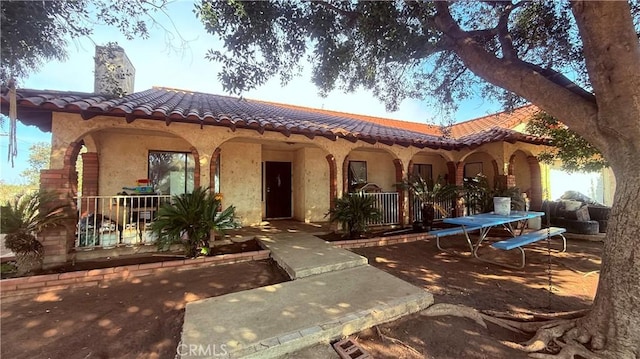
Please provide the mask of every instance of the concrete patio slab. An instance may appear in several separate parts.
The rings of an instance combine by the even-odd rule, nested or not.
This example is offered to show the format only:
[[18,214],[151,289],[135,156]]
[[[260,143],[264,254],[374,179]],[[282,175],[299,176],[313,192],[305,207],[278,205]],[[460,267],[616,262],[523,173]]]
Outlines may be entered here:
[[186,308],[181,345],[182,350],[192,349],[202,357],[217,358],[275,358],[320,343],[325,343],[360,331],[378,324],[394,320],[402,316],[422,310],[433,303],[433,296],[424,290],[368,265],[364,265],[333,272],[325,273],[275,285],[230,294],[189,303]]
[[266,247],[271,250],[271,256],[289,275],[293,279],[297,279],[328,272],[361,266],[368,263],[367,258],[346,250],[334,247],[329,243],[321,239],[310,234],[302,233],[282,233],[275,235],[258,236],[257,239]]

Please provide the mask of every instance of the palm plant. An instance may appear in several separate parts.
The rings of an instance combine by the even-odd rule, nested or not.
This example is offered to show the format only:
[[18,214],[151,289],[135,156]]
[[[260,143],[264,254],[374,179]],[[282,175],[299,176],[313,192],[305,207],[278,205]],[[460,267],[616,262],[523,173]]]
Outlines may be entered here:
[[345,194],[340,198],[336,199],[335,205],[327,214],[331,222],[338,222],[346,232],[349,238],[355,238],[368,230],[368,223],[379,219],[381,215],[380,209],[376,206],[375,197],[357,193]]
[[478,212],[483,213],[492,211],[494,203],[493,200],[494,197],[511,197],[511,210],[525,210],[525,201],[522,196],[520,189],[517,187],[511,187],[497,186],[493,189],[489,184],[487,177],[483,175],[479,175],[471,179],[465,180],[464,187],[465,196],[468,206]]
[[195,187],[194,192],[173,196],[171,203],[166,203],[161,206],[155,219],[151,226],[151,231],[158,237],[158,246],[162,248],[175,243],[182,243],[187,257],[196,257],[198,247],[203,248],[203,252],[207,255],[212,233],[224,233],[225,230],[239,227],[235,217],[235,206],[230,206],[221,212],[217,212],[221,205],[221,198],[207,188]]
[[460,188],[452,184],[448,184],[439,176],[436,181],[429,179],[424,179],[418,175],[409,175],[403,184],[415,198],[419,200],[421,204],[422,224],[424,229],[429,230],[432,226],[436,209],[443,216],[448,216],[447,209],[442,206],[440,202],[448,200],[453,200],[458,194]]
[[46,228],[61,224],[66,219],[71,218],[68,211],[70,207],[69,203],[61,201],[54,192],[39,191],[19,195],[2,208],[1,223],[2,232],[6,234],[5,241],[5,247],[15,253],[18,276],[41,270],[44,257],[44,247],[36,236]]

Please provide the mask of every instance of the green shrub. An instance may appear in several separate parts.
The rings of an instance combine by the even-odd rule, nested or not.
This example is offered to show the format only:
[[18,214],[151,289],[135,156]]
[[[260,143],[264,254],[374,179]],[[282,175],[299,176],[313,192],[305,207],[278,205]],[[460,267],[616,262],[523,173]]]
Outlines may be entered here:
[[70,217],[69,210],[69,203],[60,200],[55,193],[42,191],[28,193],[17,196],[2,207],[0,215],[0,224],[2,228],[2,232],[6,234],[5,239],[5,247],[13,252],[16,256],[19,274],[25,274],[37,269],[41,266],[44,255],[44,248],[41,242],[37,239],[37,235],[46,228],[61,224],[64,220]]
[[222,233],[226,230],[239,227],[235,215],[235,207],[231,206],[220,212],[217,211],[221,206],[220,198],[206,188],[197,187],[190,193],[173,196],[171,203],[166,203],[161,206],[155,219],[151,225],[151,230],[158,238],[158,246],[165,249],[169,244],[180,243],[184,246],[186,256],[191,257],[197,256],[197,248],[208,248],[211,240],[211,232]]
[[354,238],[367,231],[368,227],[367,223],[378,220],[381,216],[381,211],[375,206],[375,197],[362,194],[354,193],[352,194],[345,194],[340,198],[336,198],[335,205],[327,214],[330,221],[339,223],[346,232],[349,238]]

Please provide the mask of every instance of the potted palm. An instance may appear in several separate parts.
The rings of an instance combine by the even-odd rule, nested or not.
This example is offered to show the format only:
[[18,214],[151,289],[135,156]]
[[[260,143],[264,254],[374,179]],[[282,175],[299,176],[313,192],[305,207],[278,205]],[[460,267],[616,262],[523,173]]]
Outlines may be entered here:
[[459,188],[453,184],[448,184],[439,176],[436,181],[429,179],[424,179],[418,175],[411,175],[405,180],[404,185],[414,197],[420,201],[420,205],[422,218],[422,228],[427,231],[431,229],[436,211],[440,212],[444,216],[448,215],[447,211],[440,203],[447,200],[452,200],[457,196]]
[[19,195],[2,208],[1,221],[2,231],[5,235],[5,247],[15,254],[18,275],[23,275],[42,270],[44,255],[44,247],[37,237],[45,228],[62,224],[64,220],[70,218],[68,210],[70,207],[68,203],[61,202],[55,193],[41,191]]
[[325,215],[329,217],[330,222],[336,222],[340,224],[349,238],[356,238],[368,230],[368,223],[372,222],[379,219],[381,214],[375,203],[375,197],[360,193],[355,193],[349,194],[345,193],[341,198],[337,198],[334,207]]
[[208,254],[208,250],[213,233],[223,233],[226,229],[238,228],[238,224],[235,217],[235,207],[231,206],[222,211],[218,211],[221,206],[221,198],[207,188],[195,187],[194,192],[173,196],[171,203],[165,203],[159,209],[156,217],[151,226],[151,232],[158,238],[157,243],[161,249],[175,243],[182,243],[187,257],[195,257],[200,247],[203,254]]

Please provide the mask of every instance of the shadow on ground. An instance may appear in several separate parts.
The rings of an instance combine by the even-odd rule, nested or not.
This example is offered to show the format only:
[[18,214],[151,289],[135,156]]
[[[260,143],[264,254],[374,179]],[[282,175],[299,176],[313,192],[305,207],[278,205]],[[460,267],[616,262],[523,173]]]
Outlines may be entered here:
[[[482,262],[468,256],[464,257],[440,252],[433,241],[424,241],[379,247],[353,249],[356,253],[366,256],[371,264],[417,286],[427,289],[434,294],[436,303],[462,304],[481,310],[491,310],[521,314],[533,312],[562,312],[588,308],[596,292],[602,243],[569,240],[567,253],[549,253],[545,242],[527,248],[527,266],[521,270],[513,270]],[[526,354],[503,345],[500,341],[522,341],[529,338],[491,325],[487,331],[468,319],[449,317],[428,318],[418,315],[413,315],[380,327],[382,335],[373,330],[360,333],[359,342],[376,358],[527,358]],[[517,261],[519,255],[486,248],[484,254],[504,260]],[[464,252],[463,238],[447,238],[445,245]],[[385,341],[386,336],[398,339],[402,342]]]
[[116,283],[103,288],[78,288],[70,291],[44,294],[36,298],[2,304],[1,358],[8,358],[174,358],[180,337],[186,303],[201,299],[278,283],[289,279],[272,261],[264,260],[168,273],[133,279],[124,283]]

